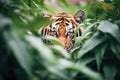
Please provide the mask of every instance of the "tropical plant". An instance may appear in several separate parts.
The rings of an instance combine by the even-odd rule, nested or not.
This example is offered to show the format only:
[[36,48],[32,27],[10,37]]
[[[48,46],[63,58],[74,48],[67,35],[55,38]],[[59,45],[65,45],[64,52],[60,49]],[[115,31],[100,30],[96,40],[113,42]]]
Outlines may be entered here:
[[[42,0],[18,0],[20,1],[12,0],[0,0],[1,9],[0,12],[0,33],[1,31],[0,37],[1,41],[0,42],[0,80],[81,80],[105,80],[119,80],[120,78],[120,68],[119,70],[120,65],[119,60],[120,62],[120,54],[119,56],[120,50],[120,35],[119,37],[120,29],[119,30],[120,23],[119,25],[120,20],[119,17],[120,17],[119,13],[120,9],[119,2],[118,0],[114,1],[108,0],[104,0],[104,2],[100,2],[96,1],[88,5],[81,7],[83,6],[79,6],[72,4],[68,4],[66,0],[58,0],[59,5],[49,5],[51,1],[48,1],[49,4],[47,4]],[[76,37],[75,40],[75,44],[73,49],[68,52],[62,47],[60,42],[53,38],[48,36],[44,38],[49,38],[49,40],[55,44],[58,44],[58,46],[51,46],[47,45],[42,41],[43,37],[39,36],[37,33],[38,28],[39,28],[48,24],[52,22],[51,21],[47,19],[42,17],[42,13],[46,12],[52,14],[56,14],[56,12],[61,11],[70,12],[68,13],[74,14],[74,13],[79,10],[84,10],[86,13],[86,18],[83,23],[83,27],[87,28],[81,37]],[[96,7],[92,6],[95,5]]]
[[[118,4],[119,1],[115,0],[117,1],[104,0],[104,2],[95,2],[90,5],[96,4],[96,7],[94,8],[96,11],[96,12],[92,14],[97,15],[92,19],[96,19],[93,21],[91,18],[93,24],[87,27],[85,31],[82,36],[82,37],[76,39],[75,47],[77,47],[82,44],[83,45],[79,48],[73,50],[72,53],[77,54],[77,58],[78,58],[77,62],[81,64],[89,66],[92,69],[100,73],[104,76],[105,80],[118,80],[120,79],[119,74],[120,76],[119,70],[120,72],[119,66],[120,68],[120,60],[119,56],[120,50],[120,35],[119,37],[120,31],[120,26],[119,22],[120,18],[119,17],[119,13],[118,13],[120,10]],[[88,12],[94,7],[92,6],[90,6],[88,10]]]

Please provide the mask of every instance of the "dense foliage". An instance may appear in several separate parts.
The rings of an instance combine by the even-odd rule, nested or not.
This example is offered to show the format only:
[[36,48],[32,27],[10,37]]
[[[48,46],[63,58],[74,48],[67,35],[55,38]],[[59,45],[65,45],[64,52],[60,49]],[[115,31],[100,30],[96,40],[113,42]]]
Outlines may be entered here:
[[[105,0],[102,2],[95,1],[87,5],[79,6],[78,5],[70,4],[65,0],[58,0],[57,4],[55,3],[51,3],[51,0],[50,1],[44,2],[44,0],[17,0],[19,1],[13,0],[0,0],[0,33],[1,31],[0,38],[0,80],[119,80],[120,78],[120,42],[120,7],[119,5],[120,1],[118,0]],[[62,11],[67,12],[73,14],[79,10],[84,10],[86,13],[86,18],[82,24],[81,24],[85,29],[86,27],[85,31],[81,37],[76,37],[75,40],[74,48],[72,49],[68,52],[64,49],[59,41],[49,36],[49,40],[53,43],[59,45],[57,46],[49,46],[43,43],[43,40],[42,42],[43,37],[42,37],[37,34],[37,30],[41,27],[51,23],[51,21],[47,19],[42,17],[42,13],[46,13],[55,14],[58,12]]]

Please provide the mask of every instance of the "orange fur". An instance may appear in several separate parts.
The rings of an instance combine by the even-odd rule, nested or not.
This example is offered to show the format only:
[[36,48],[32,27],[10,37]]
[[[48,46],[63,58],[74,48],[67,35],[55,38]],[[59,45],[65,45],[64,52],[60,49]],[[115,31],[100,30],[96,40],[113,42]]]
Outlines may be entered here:
[[[66,34],[69,29],[76,29],[81,22],[83,21],[79,21],[80,23],[79,23],[75,20],[76,16],[78,20],[81,20],[81,14],[79,18],[79,15],[75,16],[77,15],[74,16],[70,14],[62,12],[63,13],[59,13],[55,16],[48,17],[52,20],[53,20],[53,24],[49,25],[48,26],[44,28],[44,31],[47,31],[43,33],[42,29],[43,31],[43,28],[39,29],[38,32],[38,33],[43,34],[49,35],[52,36],[55,34],[51,32],[50,33],[51,26],[54,31],[55,28],[56,32],[55,30],[56,33],[54,37],[55,37],[65,46],[66,50],[70,50],[69,49],[71,46],[71,42],[74,37],[74,33],[73,35],[74,32],[69,35]],[[81,26],[80,28],[80,32],[83,32],[84,30]]]

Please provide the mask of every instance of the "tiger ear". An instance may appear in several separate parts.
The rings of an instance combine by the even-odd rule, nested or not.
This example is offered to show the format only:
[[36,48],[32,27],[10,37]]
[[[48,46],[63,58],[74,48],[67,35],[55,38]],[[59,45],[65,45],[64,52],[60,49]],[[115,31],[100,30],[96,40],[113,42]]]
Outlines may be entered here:
[[80,24],[83,20],[85,16],[85,12],[83,11],[78,11],[74,16],[74,18],[76,21],[77,22]]
[[49,19],[53,16],[50,14],[44,14],[43,12],[42,16],[46,18],[50,18]]

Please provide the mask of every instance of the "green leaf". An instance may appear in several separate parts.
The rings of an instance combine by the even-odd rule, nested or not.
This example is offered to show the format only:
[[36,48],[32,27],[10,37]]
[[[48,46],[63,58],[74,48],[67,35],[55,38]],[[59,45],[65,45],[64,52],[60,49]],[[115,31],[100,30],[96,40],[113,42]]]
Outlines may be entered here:
[[100,70],[101,65],[103,57],[105,53],[107,45],[107,43],[103,43],[99,45],[100,46],[95,47],[94,51],[97,65],[97,69]]
[[11,48],[13,52],[13,53],[15,56],[15,57],[18,61],[21,66],[29,75],[30,76],[31,76],[31,72],[32,60],[30,53],[30,50],[26,44],[27,43],[23,43],[25,42],[18,37],[20,37],[17,33],[17,32],[11,30],[10,32],[8,31],[4,32],[4,36],[7,43],[10,49]]
[[2,27],[3,28],[2,31],[1,31],[5,41],[8,46],[8,48],[12,50],[13,53],[12,53],[15,57],[19,63],[17,64],[21,64],[20,65],[27,73],[27,75],[28,73],[30,77],[32,74],[31,72],[32,60],[30,53],[30,48],[28,48],[27,44],[26,44],[19,34],[19,32],[17,32],[13,24],[10,19],[4,18],[2,19],[0,15],[1,20],[0,18],[0,22],[1,24],[0,27],[0,31]]
[[76,47],[81,45],[81,44],[85,42],[85,40],[89,39],[93,33],[91,32],[86,33],[85,35],[78,37],[75,38],[75,42],[74,46]]
[[66,6],[67,8],[68,6],[68,4],[66,0],[57,0]]
[[116,66],[113,64],[109,65],[104,65],[103,69],[105,76],[105,80],[115,80],[115,76],[117,72]]
[[81,26],[82,25],[78,25],[78,26],[74,31],[74,32],[75,37],[78,32]]
[[[49,70],[52,74],[57,76],[57,80],[58,78],[59,77],[63,80],[72,80],[72,76],[68,76],[66,70],[70,65],[71,67],[72,62],[71,62],[66,59],[56,59],[58,60],[54,61],[56,64],[47,65],[48,72]],[[68,74],[71,75],[71,73]]]
[[117,43],[113,38],[110,43],[111,51],[112,49],[113,53],[115,53],[118,59],[120,60],[120,44],[118,43]]
[[70,55],[69,54],[64,48],[60,46],[55,45],[50,47],[52,51],[59,55],[64,57],[70,59]]
[[42,0],[32,0],[30,1],[35,1],[37,3],[41,6],[45,5],[44,4],[44,1]]
[[50,36],[45,36],[44,38],[51,42],[52,44],[59,45],[59,46],[64,47],[64,46],[57,38]]
[[101,21],[100,26],[99,24],[98,29],[104,33],[107,33],[114,37],[120,44],[120,36],[117,34],[120,34],[120,31],[118,26],[117,25],[110,22],[106,20],[102,20],[104,21]]
[[40,56],[46,61],[50,62],[50,63],[54,61],[55,59],[56,61],[56,59],[51,50],[46,46],[45,47],[45,43],[44,45],[41,39],[34,36],[30,36],[28,35],[25,37],[28,42],[39,52],[39,56]]
[[[82,36],[78,37],[75,38],[75,42],[74,46],[77,47],[75,46],[80,46],[82,44],[87,40],[93,35],[93,32],[92,31],[95,26],[98,22],[96,22],[86,28],[85,30],[82,34]],[[75,30],[76,32],[78,31],[76,30]]]
[[[14,17],[12,17],[16,26],[17,27],[20,29],[25,30],[30,30],[32,32],[37,32],[41,27],[45,27],[50,24],[52,23],[52,21],[48,19],[41,16],[38,17],[33,19],[28,22],[26,23],[28,24],[25,24],[22,22],[16,17],[13,18]],[[21,19],[22,19],[22,18],[21,17]]]
[[79,59],[79,60],[76,62],[85,66],[91,62],[96,60],[95,59],[94,54],[89,54],[91,53],[87,54]]
[[64,68],[61,69],[62,65],[59,65],[59,61],[58,63],[59,58],[57,59],[55,55],[53,53],[51,49],[50,49],[44,44],[43,43],[40,38],[34,37],[36,36],[31,36],[27,35],[26,38],[26,39],[31,45],[32,46],[39,52],[39,56],[37,56],[41,58],[40,59],[41,63],[37,65],[41,65],[42,62],[42,66],[43,66],[48,70],[45,70],[46,73],[47,71],[49,75],[47,75],[47,76],[49,80],[51,78],[49,77],[48,76],[53,76],[61,79],[70,80],[69,76],[68,78],[66,74],[64,74]]
[[102,33],[100,32],[96,32],[91,38],[84,43],[79,52],[77,57],[80,58],[81,57],[86,53],[93,49],[100,44],[106,40],[106,36]]
[[93,71],[87,67],[79,64],[72,64],[70,68],[70,69],[74,69],[72,70],[77,71],[84,74],[89,78],[92,80],[103,80],[103,79],[99,73]]
[[[64,70],[68,69],[75,72],[79,72],[82,73],[92,80],[103,80],[103,79],[99,73],[93,71],[87,67],[80,64],[76,64],[68,60],[64,59],[59,59],[58,63],[60,63],[58,65],[60,69],[66,69]],[[69,77],[71,77],[70,75]],[[60,67],[60,65],[61,65],[61,66]],[[69,74],[70,74],[70,73],[69,72]]]
[[12,21],[10,19],[6,18],[4,18],[0,13],[0,25],[1,23],[0,28],[0,32],[3,33],[4,31],[4,30],[8,29],[8,30],[12,28],[13,26]]
[[26,28],[32,31],[32,30],[37,31],[38,31],[38,29],[44,26],[46,26],[52,22],[53,21],[51,21],[48,19],[43,17],[39,17],[37,18],[33,21],[29,22],[29,24],[25,26]]
[[83,33],[82,32],[82,36],[83,36],[89,32],[92,32],[93,28],[99,23],[97,22],[94,23],[87,27]]
[[46,5],[45,4],[43,8],[47,11],[53,14],[56,14],[54,10],[50,7]]

